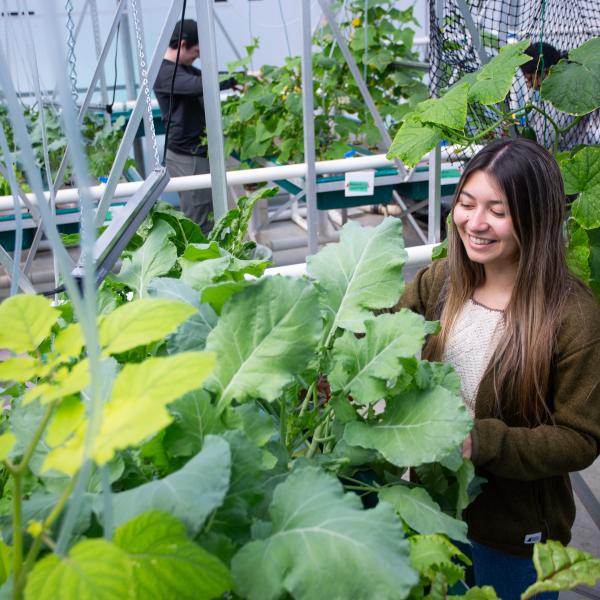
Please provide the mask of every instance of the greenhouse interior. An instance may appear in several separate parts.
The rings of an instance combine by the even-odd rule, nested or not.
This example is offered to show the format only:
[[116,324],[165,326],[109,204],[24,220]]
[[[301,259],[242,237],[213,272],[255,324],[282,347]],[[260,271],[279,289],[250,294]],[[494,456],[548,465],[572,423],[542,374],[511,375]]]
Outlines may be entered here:
[[600,261],[600,4],[594,0],[0,0],[0,599],[29,600],[402,600],[503,600],[600,598]]

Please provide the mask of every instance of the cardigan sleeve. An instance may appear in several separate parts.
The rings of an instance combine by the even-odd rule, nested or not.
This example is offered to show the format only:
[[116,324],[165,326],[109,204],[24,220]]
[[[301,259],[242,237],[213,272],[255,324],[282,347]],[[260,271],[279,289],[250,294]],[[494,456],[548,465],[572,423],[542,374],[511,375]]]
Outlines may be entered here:
[[581,470],[593,463],[600,451],[600,375],[598,369],[600,362],[600,308],[591,297],[586,303],[587,307],[583,312],[575,297],[575,308],[571,311],[579,313],[579,317],[569,321],[564,331],[567,341],[562,343],[559,335],[559,352],[553,374],[553,424],[543,425],[532,428],[522,427],[510,427],[500,420],[492,418],[476,420],[473,432],[473,461],[475,465],[501,477],[520,480],[535,480]]
[[431,307],[437,303],[438,297],[445,277],[446,265],[446,260],[439,260],[420,270],[412,281],[408,283],[399,301],[392,311],[397,311],[403,308],[407,308],[424,316],[429,319],[433,318],[431,315]]

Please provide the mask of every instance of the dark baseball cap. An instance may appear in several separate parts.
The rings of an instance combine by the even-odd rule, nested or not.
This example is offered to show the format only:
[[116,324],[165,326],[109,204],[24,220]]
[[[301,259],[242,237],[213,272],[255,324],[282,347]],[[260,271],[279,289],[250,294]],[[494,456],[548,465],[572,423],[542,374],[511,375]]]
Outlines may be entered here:
[[[181,41],[186,40],[188,48],[199,43],[197,23],[192,19],[185,19],[182,21],[178,21],[175,26],[173,31],[169,45],[175,48],[178,46],[178,41],[181,36]],[[180,26],[181,28],[181,35],[180,32]]]

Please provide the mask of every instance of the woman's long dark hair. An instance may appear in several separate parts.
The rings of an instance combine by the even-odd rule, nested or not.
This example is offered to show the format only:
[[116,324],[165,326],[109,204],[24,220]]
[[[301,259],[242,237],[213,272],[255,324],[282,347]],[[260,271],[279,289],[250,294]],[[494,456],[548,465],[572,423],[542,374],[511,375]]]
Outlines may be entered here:
[[[477,153],[468,164],[458,184],[453,204],[453,209],[465,183],[474,172],[481,171],[493,179],[506,198],[519,249],[517,273],[510,301],[505,310],[505,332],[496,349],[488,368],[492,371],[498,416],[530,426],[549,421],[550,409],[546,403],[558,328],[570,289],[581,284],[570,273],[567,266],[563,231],[565,214],[565,195],[562,177],[557,163],[549,152],[532,140],[517,138],[496,140]],[[430,340],[426,353],[428,357],[440,360],[452,326],[463,305],[486,279],[483,266],[469,259],[455,226],[451,221],[448,233],[449,282],[445,293],[440,334]]]

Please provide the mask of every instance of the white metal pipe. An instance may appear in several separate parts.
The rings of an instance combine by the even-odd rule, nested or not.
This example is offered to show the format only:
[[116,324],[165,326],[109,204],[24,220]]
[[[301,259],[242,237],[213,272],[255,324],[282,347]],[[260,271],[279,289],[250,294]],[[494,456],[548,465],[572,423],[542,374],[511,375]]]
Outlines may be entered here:
[[[409,247],[406,250],[408,257],[405,267],[425,266],[431,262],[432,258],[432,250],[438,244],[428,244],[428,245]],[[288,276],[299,277],[307,274],[306,263],[268,268],[265,272],[266,275],[276,275],[278,274]]]

